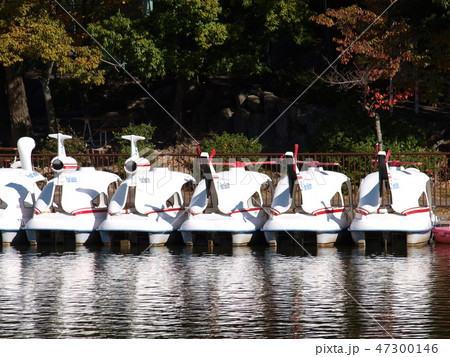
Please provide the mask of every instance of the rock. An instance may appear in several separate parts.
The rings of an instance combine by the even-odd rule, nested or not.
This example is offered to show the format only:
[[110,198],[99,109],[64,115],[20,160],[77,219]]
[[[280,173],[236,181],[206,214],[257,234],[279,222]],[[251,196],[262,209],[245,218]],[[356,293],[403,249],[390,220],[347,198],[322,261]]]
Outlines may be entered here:
[[236,111],[233,117],[234,127],[234,132],[239,133],[246,133],[247,131],[247,125],[248,119],[251,113],[245,109],[241,107],[236,110]]
[[260,99],[257,95],[249,95],[247,98],[246,102],[245,102],[249,110],[253,113],[258,113],[262,112],[261,100]]

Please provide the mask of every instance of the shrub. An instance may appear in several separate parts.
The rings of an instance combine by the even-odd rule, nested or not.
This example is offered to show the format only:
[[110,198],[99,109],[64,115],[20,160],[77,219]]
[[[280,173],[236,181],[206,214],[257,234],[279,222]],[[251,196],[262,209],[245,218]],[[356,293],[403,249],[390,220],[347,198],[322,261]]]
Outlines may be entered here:
[[135,125],[131,124],[127,127],[122,128],[121,130],[113,133],[114,136],[118,145],[119,151],[121,153],[130,153],[130,141],[122,138],[122,136],[129,135],[135,135],[145,137],[145,140],[141,140],[137,142],[139,152],[143,152],[143,154],[149,154],[154,151],[154,146],[151,140],[153,136],[154,132],[156,128],[149,123],[141,123],[143,124]]
[[[262,145],[257,138],[248,138],[242,133],[238,133],[232,134],[225,132],[221,134],[216,134],[210,139],[202,143],[201,150],[210,153],[214,148],[218,154],[249,154],[260,153],[262,149]],[[246,155],[241,156],[237,155],[231,156],[221,156],[222,160],[227,160],[232,157],[238,160],[243,160],[243,157],[254,161],[255,157],[249,157]]]
[[[373,119],[368,117],[367,114],[355,100],[351,95],[344,98],[337,106],[333,113],[323,118],[318,124],[317,133],[311,142],[315,143],[311,150],[317,152],[374,152],[376,143],[375,124]],[[386,150],[390,149],[393,152],[418,152],[431,151],[427,146],[425,130],[414,123],[412,119],[395,113],[392,117],[386,112],[380,113],[383,138],[383,148]]]
[[[72,127],[68,126],[64,127],[60,126],[57,122],[57,131],[54,133],[60,133],[72,136],[72,138],[64,141],[65,150],[67,155],[76,154],[87,154],[87,145],[83,139],[83,138],[77,135]],[[42,146],[38,145],[36,149],[36,153],[45,154],[52,154],[57,155],[57,149],[58,147],[56,139],[47,136],[43,141]]]
[[[130,154],[131,146],[130,141],[122,138],[122,136],[129,135],[135,135],[145,137],[145,140],[141,140],[137,142],[137,145],[140,156],[146,156],[150,154],[154,151],[154,146],[151,141],[154,132],[156,128],[149,123],[142,123],[138,125],[131,124],[127,127],[122,128],[119,132],[112,132],[116,140],[118,147],[120,153]],[[118,166],[123,174],[124,170],[123,166],[127,157],[120,157],[118,160]]]

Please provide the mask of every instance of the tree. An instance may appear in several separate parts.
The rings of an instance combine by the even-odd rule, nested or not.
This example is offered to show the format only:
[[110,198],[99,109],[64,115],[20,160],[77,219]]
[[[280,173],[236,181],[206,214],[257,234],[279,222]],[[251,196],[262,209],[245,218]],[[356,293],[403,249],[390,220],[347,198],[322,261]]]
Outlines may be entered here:
[[76,78],[82,82],[100,84],[103,80],[103,74],[98,68],[101,56],[98,49],[74,45],[73,39],[68,35],[63,25],[54,15],[54,8],[50,0],[29,0],[18,2],[8,2],[0,5],[0,64],[4,67],[6,88],[8,98],[12,137],[13,143],[22,135],[30,135],[31,127],[22,75],[25,65],[33,66],[41,71],[41,83],[43,88],[50,125],[50,127],[54,127],[54,116],[49,83],[51,75],[56,71],[61,74]]
[[134,17],[117,14],[108,19],[89,26],[90,31],[110,50],[113,55],[127,63],[127,68],[134,70],[142,78],[152,79],[160,77],[175,80],[175,93],[171,112],[178,122],[183,122],[183,104],[188,82],[198,87],[200,83],[197,79],[201,77],[227,75],[240,80],[269,73],[272,60],[277,54],[277,50],[271,47],[287,39],[297,45],[302,44],[309,38],[307,20],[310,14],[305,0],[248,0],[244,1],[226,0],[161,0],[154,3],[153,11],[147,16]]
[[[218,20],[222,9],[219,0],[163,0],[155,4],[154,10],[150,17],[150,28],[156,39],[157,44],[164,54],[164,64],[167,75],[175,79],[175,93],[172,114],[180,124],[183,120],[182,116],[184,97],[187,90],[187,83],[206,71],[211,62],[214,49],[223,44],[228,35],[226,26]],[[181,139],[181,128],[176,127],[175,140]]]
[[[183,102],[186,89],[186,83],[202,73],[210,60],[209,55],[213,47],[221,45],[224,41],[227,35],[226,27],[217,20],[221,9],[218,0],[159,0],[148,17],[131,18],[118,13],[110,18],[91,25],[89,29],[95,37],[109,49],[112,55],[124,61],[131,70],[135,69],[138,75],[143,79],[157,78],[161,76],[174,79],[176,84],[172,112],[173,117],[178,123],[182,123]],[[175,126],[175,139],[179,139],[181,133],[180,126]]]
[[312,14],[308,7],[308,2],[303,0],[246,0],[242,1],[230,0],[221,0],[223,9],[220,15],[220,21],[226,25],[228,30],[228,35],[224,44],[215,51],[216,60],[214,64],[219,72],[223,74],[228,74],[235,78],[250,78],[271,72],[272,67],[278,56],[280,43],[287,43],[298,46],[310,40],[310,33],[308,23],[308,19]]
[[[340,66],[334,66],[324,78],[327,83],[345,90],[356,87],[361,90],[361,104],[370,117],[375,118],[375,125],[378,142],[382,145],[382,134],[379,114],[377,110],[386,108],[385,104],[379,102],[387,96],[380,93],[386,86],[385,82],[390,80],[390,84],[385,91],[390,98],[390,105],[394,104],[393,97],[405,98],[409,92],[401,90],[393,96],[395,90],[391,82],[400,72],[402,64],[413,61],[413,46],[408,37],[410,27],[403,18],[379,17],[374,11],[362,8],[356,5],[352,5],[338,10],[329,9],[323,14],[311,18],[317,23],[335,29],[339,36],[334,37],[333,41],[337,44],[336,50],[340,53]],[[371,2],[373,8],[380,12],[387,7],[389,2],[382,0]],[[358,37],[363,33],[363,37]]]
[[404,73],[408,75],[402,80],[405,82],[409,81],[412,87],[417,88],[416,93],[416,103],[418,106],[420,100],[421,104],[430,105],[449,104],[448,91],[450,63],[450,1],[446,0],[411,0],[407,2],[399,2],[396,10],[407,22],[410,27],[409,35],[410,41],[413,45],[413,60]]
[[[140,17],[134,19],[126,16],[119,12],[108,18],[96,23],[90,24],[87,29],[117,61],[122,62],[127,69],[143,80],[160,77],[166,75],[166,65],[163,56],[163,52],[157,45],[154,36],[149,32],[148,27],[147,19]],[[113,64],[111,59],[104,53],[105,61],[109,64]]]

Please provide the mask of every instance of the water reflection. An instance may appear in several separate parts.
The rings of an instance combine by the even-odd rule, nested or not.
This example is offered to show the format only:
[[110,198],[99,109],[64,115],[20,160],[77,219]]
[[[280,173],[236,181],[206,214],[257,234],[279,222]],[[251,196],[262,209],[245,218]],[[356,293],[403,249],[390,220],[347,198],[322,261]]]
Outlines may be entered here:
[[408,247],[404,254],[394,254],[388,251],[377,252],[373,251],[363,253],[359,250],[352,256],[352,264],[348,265],[356,283],[349,291],[360,304],[354,307],[357,311],[355,315],[361,318],[358,322],[359,329],[351,329],[356,333],[353,337],[380,337],[380,328],[382,332],[381,337],[406,337],[410,338],[429,337],[430,311],[432,261],[432,252],[430,247],[424,247],[418,248]]
[[350,338],[385,337],[408,338],[425,337],[438,338],[450,335],[449,309],[450,295],[449,291],[450,247],[437,245],[420,248],[405,248],[398,251],[380,246],[363,250],[346,246],[339,248],[318,248],[314,246],[254,247],[153,247],[99,248],[69,247],[23,248],[3,247],[0,254],[0,337],[42,338],[73,337],[102,338]]
[[431,308],[432,330],[431,335],[437,338],[450,338],[450,289],[449,285],[450,275],[450,245],[446,244],[436,244],[434,247],[434,252],[433,261],[434,271],[432,283],[433,287],[432,294]]

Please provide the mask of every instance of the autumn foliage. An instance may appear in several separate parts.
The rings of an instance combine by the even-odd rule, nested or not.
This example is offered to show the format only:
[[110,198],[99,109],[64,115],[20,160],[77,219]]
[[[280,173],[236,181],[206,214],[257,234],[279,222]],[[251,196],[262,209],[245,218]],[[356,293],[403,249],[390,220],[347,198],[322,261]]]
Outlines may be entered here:
[[364,9],[356,5],[338,9],[328,9],[325,13],[311,18],[318,24],[325,26],[333,30],[335,34],[331,39],[336,45],[336,51],[340,53],[339,58],[340,66],[335,66],[325,78],[328,84],[346,89],[357,87],[361,92],[361,104],[370,117],[375,118],[375,122],[378,142],[382,142],[380,120],[377,110],[390,110],[398,101],[405,100],[412,94],[410,90],[396,90],[392,85],[386,88],[384,83],[388,80],[394,83],[401,74],[402,65],[414,61],[414,47],[410,37],[411,29],[404,19],[388,16],[384,13],[394,4],[390,1],[383,0],[370,2],[372,9]]
[[[344,65],[348,65],[353,62],[360,67],[370,67],[369,81],[374,81],[394,77],[400,69],[402,63],[409,62],[413,59],[412,44],[408,36],[410,28],[404,19],[391,19],[386,16],[379,17],[374,11],[363,9],[355,4],[345,8],[336,9],[329,9],[324,13],[312,18],[316,23],[337,30],[337,35],[331,39],[337,44],[336,50],[341,53],[340,62]],[[363,36],[359,37],[364,32]]]
[[379,109],[385,110],[389,110],[393,108],[399,101],[404,101],[408,99],[413,94],[411,90],[393,91],[387,88],[385,92],[380,92],[382,91],[378,88],[371,89],[373,88],[367,87],[367,100],[365,106],[369,114],[369,116],[374,117],[375,115],[375,111]]

